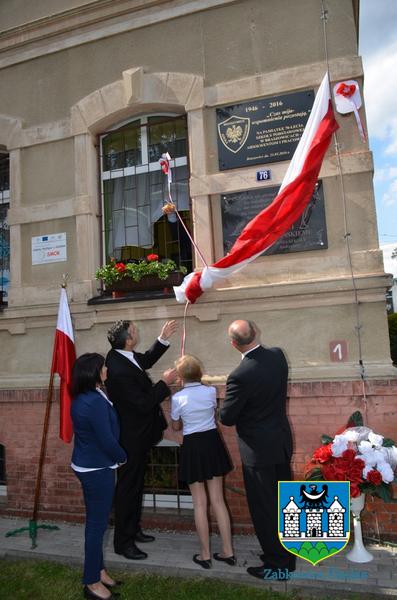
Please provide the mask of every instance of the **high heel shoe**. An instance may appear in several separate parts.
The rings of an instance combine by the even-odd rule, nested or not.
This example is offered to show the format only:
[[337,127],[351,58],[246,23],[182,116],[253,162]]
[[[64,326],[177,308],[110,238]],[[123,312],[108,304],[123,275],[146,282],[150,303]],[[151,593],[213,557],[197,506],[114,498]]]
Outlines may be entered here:
[[198,558],[199,556],[199,554],[195,554],[193,557],[193,562],[194,562],[200,566],[205,569],[211,569],[212,567],[212,563],[211,559],[203,560]]
[[117,596],[112,594],[105,599],[89,589],[87,585],[85,585],[83,589],[83,594],[86,599],[93,600],[116,600]]
[[214,553],[213,556],[214,559],[218,561],[224,562],[231,566],[235,566],[237,561],[234,555],[232,555],[228,557],[223,557],[218,553]]

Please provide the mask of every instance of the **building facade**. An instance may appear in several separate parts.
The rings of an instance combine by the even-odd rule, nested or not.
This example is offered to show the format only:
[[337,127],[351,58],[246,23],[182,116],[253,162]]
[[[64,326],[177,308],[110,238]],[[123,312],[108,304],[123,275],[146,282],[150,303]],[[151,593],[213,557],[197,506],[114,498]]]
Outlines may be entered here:
[[[142,347],[149,345],[166,319],[176,318],[182,325],[184,310],[169,293],[135,293],[113,299],[95,278],[96,269],[111,258],[128,263],[154,253],[173,260],[191,270],[203,267],[181,226],[161,214],[168,187],[158,161],[164,151],[172,155],[173,196],[184,221],[209,265],[224,255],[246,222],[266,205],[277,191],[319,85],[328,66],[332,84],[355,79],[363,91],[363,67],[357,50],[359,1],[341,0],[321,0],[112,0],[41,0],[23,5],[11,0],[0,5],[0,155],[5,172],[0,190],[1,232],[4,247],[0,323],[0,442],[3,454],[2,513],[28,515],[31,509],[62,274],[68,273],[68,288],[77,352],[108,352],[107,329],[118,318],[132,319],[139,324]],[[284,348],[290,365],[290,416],[295,438],[294,472],[299,476],[321,434],[341,427],[349,414],[360,408],[372,428],[391,437],[396,428],[396,380],[390,357],[384,293],[391,281],[384,271],[378,243],[372,183],[373,165],[369,146],[361,140],[353,114],[337,115],[340,126],[336,143],[326,155],[311,206],[274,253],[262,256],[218,289],[209,291],[187,311],[187,351],[203,359],[208,380],[217,386],[221,403],[226,377],[239,360],[227,340],[227,325],[237,317],[250,318],[259,326],[263,343]],[[147,497],[146,522],[191,527],[192,521],[188,495],[175,480],[178,439],[167,433],[167,442],[153,455],[151,492]],[[54,518],[82,518],[81,492],[69,469],[70,447],[58,440],[58,398],[53,403],[42,494],[41,512]],[[237,469],[227,478],[227,491],[236,531],[250,528],[234,431],[223,431]],[[384,511],[380,502],[374,514],[385,537],[397,534],[396,512]],[[280,119],[291,101],[297,128],[289,130],[284,123],[269,132],[262,122]],[[152,372],[156,377],[179,356],[178,340]],[[270,111],[263,116],[258,116],[266,103]],[[359,112],[365,124],[364,106]]]

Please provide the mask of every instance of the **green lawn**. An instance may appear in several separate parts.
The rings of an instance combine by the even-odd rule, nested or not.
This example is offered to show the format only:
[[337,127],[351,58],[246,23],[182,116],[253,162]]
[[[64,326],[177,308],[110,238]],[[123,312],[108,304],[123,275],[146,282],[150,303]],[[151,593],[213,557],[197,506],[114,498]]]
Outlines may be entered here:
[[[112,575],[124,580],[125,584],[120,589],[120,600],[273,600],[307,600],[301,593],[293,592],[286,594],[220,581],[214,581],[202,578],[188,579],[150,575],[133,575],[129,572],[118,572],[111,571]],[[15,560],[1,559],[0,564],[0,600],[76,600],[82,598],[81,569],[47,561]],[[325,597],[321,598],[317,596],[317,600],[327,600]],[[340,595],[339,600],[348,596]]]

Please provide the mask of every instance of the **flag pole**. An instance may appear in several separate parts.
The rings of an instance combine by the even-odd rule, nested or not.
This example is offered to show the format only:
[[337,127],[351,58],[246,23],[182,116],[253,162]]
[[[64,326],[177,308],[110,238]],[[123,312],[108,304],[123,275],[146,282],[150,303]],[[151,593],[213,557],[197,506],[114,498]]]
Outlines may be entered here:
[[[35,549],[37,545],[36,541],[37,537],[37,530],[40,528],[50,530],[59,530],[59,526],[42,524],[40,525],[37,524],[37,518],[40,501],[43,468],[45,459],[49,424],[52,402],[54,383],[54,373],[52,368],[48,386],[45,415],[43,427],[40,453],[39,462],[36,480],[35,489],[33,509],[32,516],[29,522],[29,526],[10,531],[5,534],[6,537],[10,537],[29,530],[29,536],[31,539],[32,543],[31,550]],[[63,274],[63,279],[62,288],[66,289],[67,286],[66,281],[67,275]]]

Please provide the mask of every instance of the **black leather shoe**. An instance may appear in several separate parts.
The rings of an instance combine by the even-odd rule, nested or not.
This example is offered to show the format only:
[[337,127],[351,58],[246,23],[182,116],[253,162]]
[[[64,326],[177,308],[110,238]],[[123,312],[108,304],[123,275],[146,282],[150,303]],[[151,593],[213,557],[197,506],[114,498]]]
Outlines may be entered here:
[[[287,569],[291,572],[292,572],[296,570],[296,561],[295,557],[290,559],[285,567],[279,567],[283,569]],[[260,560],[264,563],[264,568],[273,569],[271,570],[276,570],[279,568],[269,564],[266,562],[266,558],[264,554],[260,554],[259,556]]]
[[115,550],[115,553],[123,556],[128,559],[133,560],[142,560],[147,558],[148,554],[140,550],[135,544],[131,544],[131,545],[124,549],[119,551]]
[[137,533],[135,536],[135,541],[141,543],[146,543],[155,541],[155,537],[151,535],[146,534],[141,530],[137,532]]
[[[87,585],[85,585],[83,589],[83,594],[85,598],[92,600],[104,600],[104,598],[95,593],[89,589]],[[116,600],[116,596],[112,594],[105,600]]]
[[231,566],[235,566],[237,561],[234,555],[232,555],[228,557],[223,557],[218,553],[214,553],[213,556],[214,559],[218,561],[224,562]]
[[248,567],[247,569],[247,573],[251,575],[260,579],[264,580],[264,570],[263,566],[259,566],[261,567]]
[[247,567],[247,573],[264,581],[286,581],[290,579],[291,573],[288,568],[279,568],[275,569],[267,568],[264,565],[259,567]]
[[204,560],[200,559],[199,558],[199,554],[195,554],[193,557],[193,562],[194,562],[200,566],[205,569],[211,569],[212,567],[212,563],[211,559]]

